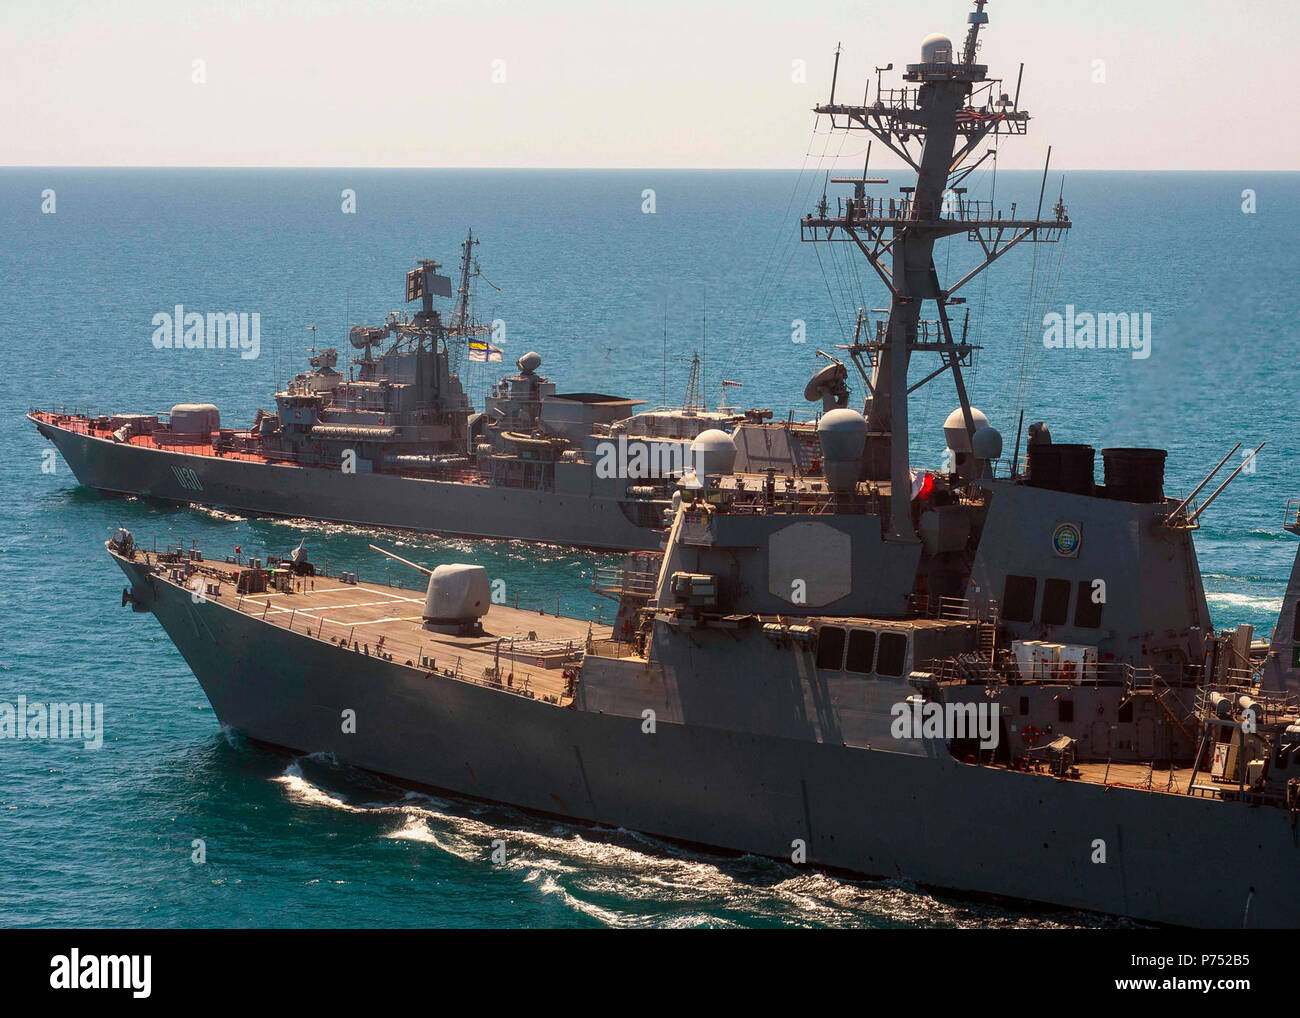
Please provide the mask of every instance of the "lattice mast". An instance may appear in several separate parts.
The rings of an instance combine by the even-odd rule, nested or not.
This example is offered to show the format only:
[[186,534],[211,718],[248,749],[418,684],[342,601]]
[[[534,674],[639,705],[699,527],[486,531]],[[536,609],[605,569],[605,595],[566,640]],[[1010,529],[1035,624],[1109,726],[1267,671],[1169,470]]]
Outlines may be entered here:
[[[869,390],[865,408],[869,430],[863,477],[891,483],[890,540],[917,541],[911,522],[907,399],[909,392],[951,368],[968,431],[974,428],[961,370],[974,348],[953,338],[947,307],[965,301],[953,294],[1021,240],[1055,242],[1071,224],[1061,201],[1050,219],[1040,219],[1042,200],[1033,219],[1017,218],[1014,203],[1007,219],[988,202],[967,201],[961,181],[994,152],[992,147],[968,166],[967,160],[986,139],[1026,133],[1029,114],[1018,107],[1019,82],[1014,100],[1000,89],[1003,80],[987,76],[987,66],[976,62],[980,29],[988,23],[987,0],[974,0],[962,53],[954,55],[951,40],[937,33],[922,41],[921,62],[907,65],[903,78],[916,86],[882,90],[878,80],[874,104],[851,105],[835,103],[833,81],[830,101],[813,109],[830,117],[832,130],[869,131],[917,173],[914,185],[900,188],[900,198],[868,197],[865,185],[885,181],[867,177],[837,178],[836,183],[853,183],[854,196],[837,198],[834,208],[824,194],[816,209],[801,221],[801,238],[809,242],[854,242],[891,294],[887,319],[872,337],[859,330],[848,350],[863,372]],[[961,233],[982,246],[983,260],[946,289],[938,278],[933,257],[935,241]],[[909,389],[908,369],[912,352],[938,353],[940,366]],[[938,319],[924,322],[920,315],[925,301],[935,302]],[[870,358],[870,375],[861,366],[864,353]]]
[[465,335],[471,321],[472,279],[479,274],[477,261],[473,256],[473,248],[480,242],[474,238],[470,228],[462,245],[460,264],[460,276],[451,330],[458,335]]

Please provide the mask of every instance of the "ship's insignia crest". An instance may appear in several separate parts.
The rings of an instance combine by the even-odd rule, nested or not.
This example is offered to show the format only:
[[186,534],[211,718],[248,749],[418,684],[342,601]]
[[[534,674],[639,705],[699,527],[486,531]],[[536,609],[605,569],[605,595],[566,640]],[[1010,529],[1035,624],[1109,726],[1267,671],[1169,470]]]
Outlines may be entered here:
[[1076,557],[1081,543],[1081,534],[1080,527],[1076,524],[1067,522],[1057,525],[1053,533],[1052,545],[1056,555],[1063,557]]

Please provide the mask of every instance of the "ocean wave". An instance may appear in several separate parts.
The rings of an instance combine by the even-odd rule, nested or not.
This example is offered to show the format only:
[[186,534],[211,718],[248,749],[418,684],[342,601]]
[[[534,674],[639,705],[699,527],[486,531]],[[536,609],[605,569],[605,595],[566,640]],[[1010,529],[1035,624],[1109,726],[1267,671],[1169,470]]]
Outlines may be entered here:
[[211,519],[223,522],[248,522],[248,517],[197,503],[187,503],[187,508]]
[[996,907],[948,901],[903,882],[857,880],[758,856],[713,854],[623,828],[594,827],[544,820],[508,807],[391,788],[392,798],[356,803],[347,794],[316,783],[305,775],[302,762],[329,763],[318,755],[295,758],[275,780],[294,802],[392,821],[376,836],[439,852],[464,862],[514,874],[521,885],[566,910],[607,927],[721,927],[766,924],[803,927],[886,926],[1061,928],[1096,924],[1096,918],[1055,912],[1021,914]]
[[1208,604],[1268,612],[1274,614],[1280,612],[1283,601],[1282,596],[1272,596],[1256,595],[1234,592],[1213,592],[1207,591],[1205,596]]

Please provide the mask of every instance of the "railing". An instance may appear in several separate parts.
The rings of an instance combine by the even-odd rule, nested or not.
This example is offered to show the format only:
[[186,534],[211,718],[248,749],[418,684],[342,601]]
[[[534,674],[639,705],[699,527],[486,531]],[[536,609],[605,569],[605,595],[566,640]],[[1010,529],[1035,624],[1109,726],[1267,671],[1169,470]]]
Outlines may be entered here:
[[719,509],[721,513],[735,515],[823,515],[838,513],[856,513],[885,516],[888,510],[888,500],[881,496],[860,491],[842,502],[833,491],[775,491],[770,502],[764,490],[760,487],[735,492]]
[[657,588],[658,570],[632,570],[621,566],[598,566],[594,571],[591,590],[594,592],[617,597],[631,596],[641,598],[653,597]]
[[[860,219],[902,221],[927,220],[947,220],[957,223],[995,223],[1003,218],[1001,211],[995,208],[992,202],[958,197],[943,201],[937,204],[900,198],[866,197],[840,197],[838,201],[841,217]],[[1015,219],[1016,203],[1011,203],[1011,219]]]
[[586,643],[585,651],[587,655],[614,659],[637,658],[641,657],[635,644],[631,642],[608,639],[601,639],[589,638]]
[[1284,512],[1283,529],[1293,532],[1300,533],[1300,499],[1288,499]]
[[998,615],[998,602],[993,599],[973,602],[969,599],[943,596],[935,598],[924,595],[913,594],[911,598],[914,611],[926,618],[950,621],[968,621],[988,624],[996,622]]
[[[303,456],[295,451],[270,447],[253,439],[248,432],[223,428],[214,435],[200,436],[175,435],[162,424],[158,431],[130,434],[122,444],[212,458],[279,465],[310,466],[331,469],[337,465],[315,457]],[[426,466],[386,467],[373,472],[400,476],[429,475],[432,480],[486,486],[489,482],[479,471],[471,467],[457,466],[440,469],[434,462]],[[85,418],[57,411],[40,411],[49,415],[67,419],[55,421],[54,425],[71,433],[110,441],[114,429],[94,418]],[[497,486],[526,487],[502,481]]]
[[[994,661],[974,652],[924,662],[920,670],[932,672],[939,681],[996,684],[1055,683],[1086,686],[1124,686],[1128,695],[1164,693],[1179,688],[1150,666],[1135,666],[1126,662],[1035,662],[1025,675],[1020,663],[1005,650]],[[1195,672],[1188,674],[1188,682],[1181,684],[1186,689],[1195,678]]]
[[879,89],[876,94],[876,100],[873,108],[880,108],[900,110],[915,109],[919,102],[919,88],[899,88]]
[[1300,697],[1291,693],[1265,693],[1252,683],[1228,682],[1224,683],[1208,683],[1197,688],[1196,711],[1199,717],[1212,720],[1220,719],[1211,699],[1211,694],[1220,694],[1229,698],[1231,711],[1234,715],[1240,712],[1239,699],[1244,696],[1253,701],[1257,724],[1275,724],[1295,714],[1300,707]]
[[[208,562],[190,561],[183,549],[148,555],[156,565],[156,572],[185,591],[198,603],[211,600],[260,621],[367,656],[377,657],[457,680],[490,687],[524,697],[559,704],[565,699],[534,692],[531,687],[536,676],[525,667],[520,674],[517,657],[557,657],[579,663],[585,651],[582,640],[531,640],[511,637],[501,639],[495,659],[504,678],[491,667],[469,667],[453,647],[433,641],[409,641],[381,636],[372,643],[365,639],[365,624],[333,622],[298,610],[297,606],[271,606],[270,597],[278,592],[271,589],[255,594],[237,595],[231,576]],[[230,584],[230,593],[208,594],[206,584],[195,584],[194,576]],[[294,583],[311,590],[312,577],[294,578]],[[423,604],[423,597],[406,598],[413,604]]]

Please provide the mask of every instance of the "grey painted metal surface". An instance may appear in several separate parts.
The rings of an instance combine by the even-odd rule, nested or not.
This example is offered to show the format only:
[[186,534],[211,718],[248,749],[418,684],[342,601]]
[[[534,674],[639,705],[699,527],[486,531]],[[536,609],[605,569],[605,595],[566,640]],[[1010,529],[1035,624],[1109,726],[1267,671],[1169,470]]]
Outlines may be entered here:
[[[677,672],[675,697],[691,720],[660,718],[655,734],[644,734],[642,715],[559,707],[339,649],[300,633],[286,633],[214,601],[195,603],[185,588],[158,582],[119,557],[118,562],[193,669],[221,721],[257,739],[303,752],[331,752],[348,763],[405,780],[581,820],[626,827],[688,841],[789,859],[795,840],[806,842],[809,863],[1195,927],[1290,926],[1300,924],[1300,854],[1285,812],[965,764],[923,745],[871,747],[845,745],[809,724],[774,731],[754,719],[710,717],[708,669]],[[1089,862],[1096,838],[1107,839],[1115,855],[1107,866]],[[344,708],[357,711],[357,732],[343,735],[338,718]],[[787,675],[787,682],[815,701],[809,676]],[[911,692],[901,683],[880,693],[886,701]],[[756,694],[747,702],[756,710],[769,710],[767,698]]]
[[[984,2],[977,0],[960,59],[947,39],[931,36],[904,78],[917,87],[879,93],[874,104],[818,106],[838,126],[869,131],[917,170],[917,183],[899,198],[868,197],[866,172],[833,212],[827,197],[802,222],[806,240],[855,242],[890,291],[891,310],[874,335],[845,347],[869,391],[864,416],[846,408],[845,373],[807,391],[829,409],[818,425],[825,475],[813,484],[745,472],[744,442],[710,435],[708,465],[676,485],[664,553],[632,556],[607,592],[620,602],[612,638],[591,641],[567,695],[552,704],[356,652],[261,620],[214,600],[193,600],[178,578],[145,567],[124,539],[109,546],[129,578],[135,608],[153,612],[193,669],[220,719],[257,739],[342,760],[405,780],[576,818],[712,845],[937,885],[1202,927],[1300,926],[1300,696],[1287,695],[1297,650],[1275,633],[1270,667],[1276,694],[1258,680],[1266,662],[1249,631],[1213,631],[1193,542],[1196,517],[1162,491],[1163,450],[1103,450],[1107,482],[1096,484],[1091,446],[1055,443],[1043,423],[1030,425],[1027,470],[1001,465],[1002,437],[969,402],[960,373],[969,351],[947,320],[954,290],[1016,243],[1054,240],[1071,225],[1061,201],[1050,218],[1003,218],[959,196],[943,205],[974,147],[997,133],[1023,134],[1028,118],[975,60]],[[915,476],[906,461],[908,366],[913,353],[931,353],[954,379],[958,407],[947,420],[953,470]],[[960,233],[983,243],[985,261],[947,289],[937,280],[933,241]],[[579,544],[628,540],[610,508],[575,513]],[[961,714],[988,721],[988,742],[950,723]],[[438,510],[392,490],[394,501],[428,521]],[[273,486],[311,483],[309,471],[280,471]],[[1283,604],[1288,623],[1300,598],[1299,570]],[[940,720],[933,731],[900,723],[927,713]],[[340,730],[341,711],[358,711],[356,733]],[[265,493],[278,506],[314,493]],[[492,518],[491,488],[473,512]],[[937,306],[936,322],[919,317],[925,299]]]

